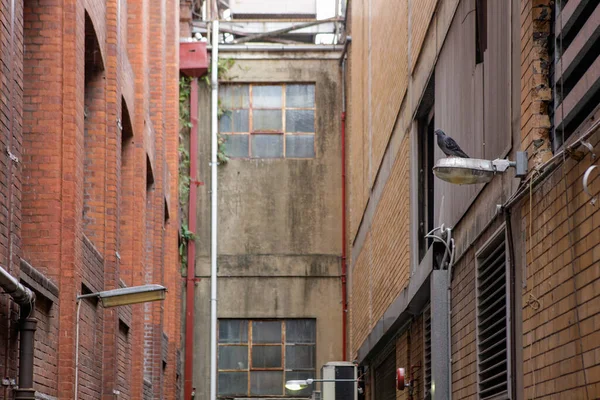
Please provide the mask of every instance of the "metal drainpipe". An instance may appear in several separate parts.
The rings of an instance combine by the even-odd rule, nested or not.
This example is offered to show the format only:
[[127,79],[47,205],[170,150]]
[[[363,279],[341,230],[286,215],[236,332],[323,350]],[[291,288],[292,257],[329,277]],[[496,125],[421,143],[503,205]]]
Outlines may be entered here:
[[211,287],[210,304],[211,308],[210,327],[210,400],[216,400],[217,394],[217,282],[217,253],[218,249],[217,245],[218,203],[217,191],[218,187],[217,176],[218,161],[217,157],[218,145],[218,63],[219,37],[219,22],[215,19],[212,26],[212,35],[213,44],[211,58],[211,158]]
[[[342,259],[341,274],[342,296],[342,335],[343,361],[347,361],[347,315],[348,311],[347,296],[347,259],[346,204],[346,153],[345,155],[346,117],[345,84],[346,83],[345,68],[345,52],[341,60],[342,111],[341,118],[341,142],[342,196]],[[349,43],[349,38],[348,36],[344,49],[347,49],[347,43]]]
[[[184,399],[188,400],[193,398],[193,358],[194,336],[194,319],[195,277],[195,240],[188,240],[186,290],[185,340],[184,390]],[[196,217],[197,187],[198,183],[197,176],[197,163],[198,107],[198,78],[194,77],[191,82],[190,101],[190,118],[191,122],[190,137],[190,186],[188,211],[189,219],[189,231],[196,233]]]
[[34,336],[36,329],[37,321],[33,318],[29,317],[34,308],[35,300],[35,294],[30,290],[19,283],[17,279],[10,274],[5,269],[0,267],[0,287],[21,307],[19,325],[20,339],[18,388],[14,390],[15,395],[15,399],[26,400],[35,400],[35,391],[33,388],[33,370],[34,348]]

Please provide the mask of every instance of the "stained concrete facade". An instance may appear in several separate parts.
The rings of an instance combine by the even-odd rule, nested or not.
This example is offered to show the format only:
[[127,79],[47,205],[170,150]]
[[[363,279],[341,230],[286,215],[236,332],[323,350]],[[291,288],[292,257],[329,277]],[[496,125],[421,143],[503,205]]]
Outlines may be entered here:
[[[341,254],[342,250],[341,165],[341,97],[339,52],[320,51],[312,53],[286,52],[221,52],[221,58],[233,58],[235,63],[229,74],[232,82],[255,83],[314,83],[316,95],[315,132],[315,157],[311,159],[231,159],[218,169],[219,197],[218,260],[218,318],[316,318],[316,371],[325,363],[343,358],[342,341]],[[194,353],[194,383],[197,398],[208,398],[210,363],[210,164],[210,88],[200,83],[199,100],[198,179],[203,182],[198,194],[196,275]]]

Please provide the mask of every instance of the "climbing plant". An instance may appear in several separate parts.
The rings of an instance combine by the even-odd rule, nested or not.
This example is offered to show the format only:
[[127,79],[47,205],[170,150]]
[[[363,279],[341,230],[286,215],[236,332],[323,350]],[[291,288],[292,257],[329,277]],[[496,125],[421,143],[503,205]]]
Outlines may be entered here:
[[[219,58],[217,62],[217,76],[219,81],[226,81],[235,78],[230,75],[231,70],[235,64],[235,60],[228,58]],[[219,133],[217,133],[217,142],[218,146],[217,153],[217,158],[220,165],[227,163],[229,159],[225,153],[225,138]],[[220,120],[223,115],[229,115],[230,111],[223,106],[221,101],[219,98],[217,108],[217,118]],[[211,77],[212,65],[211,65],[206,75],[202,77],[203,82],[210,87],[211,85]]]
[[178,153],[179,157],[178,180],[179,183],[178,188],[180,212],[181,217],[180,246],[179,250],[182,269],[187,269],[187,247],[188,241],[194,239],[193,233],[188,230],[188,221],[189,216],[185,207],[189,201],[190,179],[190,158],[188,148],[190,130],[192,126],[190,119],[190,95],[191,89],[190,87],[191,79],[187,77],[181,77],[179,83],[179,144]]

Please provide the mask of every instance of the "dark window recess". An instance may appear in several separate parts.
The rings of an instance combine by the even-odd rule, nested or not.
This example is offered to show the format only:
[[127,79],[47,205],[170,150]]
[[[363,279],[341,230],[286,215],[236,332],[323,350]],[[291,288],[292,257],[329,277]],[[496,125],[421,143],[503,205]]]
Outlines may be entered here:
[[375,399],[380,400],[395,400],[396,398],[395,375],[396,367],[395,348],[393,346],[392,349],[382,362],[375,368]]
[[431,339],[431,310],[429,305],[423,313],[423,329],[424,333],[423,337],[424,341],[424,396],[425,399],[431,399],[431,388],[432,384],[431,373],[432,362],[431,353],[432,348]]
[[483,400],[488,399],[509,399],[508,354],[509,337],[508,330],[508,304],[506,240],[504,232],[485,249],[477,258],[477,318],[478,372],[479,398]]
[[423,118],[419,124],[418,147],[418,156],[419,170],[418,183],[419,187],[418,194],[418,213],[419,223],[418,227],[419,249],[419,261],[422,260],[427,252],[432,241],[424,236],[434,228],[434,210],[433,206],[434,202],[434,177],[433,173],[434,159],[434,118],[432,112],[429,115]]
[[478,64],[484,62],[484,53],[487,49],[487,0],[476,0],[475,6],[476,20],[476,63]]
[[597,44],[600,40],[600,5],[599,1],[585,0],[574,2],[568,2],[564,0],[557,0],[551,22],[552,32],[549,42],[550,57],[554,60],[550,73],[550,78],[553,88],[553,101],[550,105],[550,114],[553,124],[553,147],[555,151],[584,123],[597,108],[600,103],[600,48]]

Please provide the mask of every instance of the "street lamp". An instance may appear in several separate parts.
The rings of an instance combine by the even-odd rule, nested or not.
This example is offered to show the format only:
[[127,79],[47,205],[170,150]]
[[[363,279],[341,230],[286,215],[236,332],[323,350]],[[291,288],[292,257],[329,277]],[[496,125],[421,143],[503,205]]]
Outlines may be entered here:
[[79,325],[81,300],[87,298],[99,298],[105,308],[129,305],[161,300],[165,300],[167,288],[161,285],[155,284],[148,284],[139,286],[129,287],[79,295],[76,298],[77,305],[76,318],[76,328],[75,382],[74,394],[75,400],[78,400],[78,382],[79,360]]
[[312,379],[311,378],[304,380],[287,380],[285,386],[287,390],[294,391],[298,391],[304,389],[308,386],[315,382],[358,382],[358,379]]
[[490,160],[454,157],[443,158],[439,160],[433,168],[433,173],[439,178],[450,183],[463,185],[464,184],[476,184],[489,182],[496,174],[505,172],[510,167],[516,168],[516,177],[523,177],[527,175],[527,152],[517,152],[516,156],[516,161],[512,161],[501,159]]
[[150,284],[139,286],[122,288],[94,293],[80,295],[76,296],[78,301],[84,298],[98,297],[105,308],[119,306],[162,300],[165,299],[167,290],[164,286],[156,284]]

